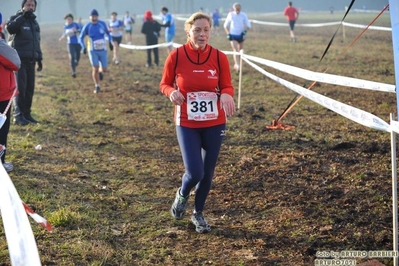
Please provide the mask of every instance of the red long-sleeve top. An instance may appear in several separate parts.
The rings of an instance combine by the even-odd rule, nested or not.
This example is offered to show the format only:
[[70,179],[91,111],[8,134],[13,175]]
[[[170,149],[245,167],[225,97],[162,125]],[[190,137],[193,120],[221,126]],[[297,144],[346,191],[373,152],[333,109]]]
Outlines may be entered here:
[[0,38],[0,102],[10,100],[13,94],[16,84],[15,76],[13,71],[17,71],[20,67],[21,62],[19,57],[17,51],[8,45],[6,41]]
[[164,67],[162,79],[159,86],[162,93],[169,98],[172,92],[178,88],[185,98],[184,103],[180,106],[175,105],[174,116],[174,120],[176,125],[192,128],[201,128],[214,126],[226,123],[226,116],[224,110],[220,108],[220,95],[224,93],[234,96],[234,89],[231,82],[231,77],[229,63],[226,55],[209,45],[206,46],[204,50],[195,50],[189,42],[181,47],[172,51],[167,58]]

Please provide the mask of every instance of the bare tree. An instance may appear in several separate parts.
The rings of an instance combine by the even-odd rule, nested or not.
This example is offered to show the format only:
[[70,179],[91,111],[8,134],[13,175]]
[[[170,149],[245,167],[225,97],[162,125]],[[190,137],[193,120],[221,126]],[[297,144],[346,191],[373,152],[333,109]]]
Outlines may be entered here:
[[69,5],[71,12],[74,16],[77,16],[77,11],[76,0],[68,0]]
[[155,5],[155,1],[153,0],[151,0],[151,4],[152,10],[154,13],[156,9]]
[[111,13],[110,8],[110,0],[104,0],[105,9],[106,13],[105,17],[108,17],[110,14]]
[[189,13],[195,12],[194,11],[194,0],[190,0],[189,3],[190,1],[190,8]]
[[[184,8],[183,6],[183,12],[187,13],[188,14],[192,13],[193,11],[194,13],[194,0],[187,0],[183,1]],[[179,0],[179,6],[181,2],[180,0]]]
[[173,1],[175,2],[175,8],[177,9],[175,9],[177,13],[180,13],[181,12],[180,8],[181,0],[177,0]]

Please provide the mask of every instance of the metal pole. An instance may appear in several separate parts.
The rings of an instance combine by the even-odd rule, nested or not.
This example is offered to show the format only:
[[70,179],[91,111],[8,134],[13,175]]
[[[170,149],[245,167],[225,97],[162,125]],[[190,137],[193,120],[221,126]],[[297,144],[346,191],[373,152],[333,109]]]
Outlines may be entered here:
[[[392,202],[393,224],[393,251],[398,251],[398,217],[397,219],[398,213],[397,190],[397,165],[396,161],[397,157],[396,150],[396,134],[392,129],[391,134],[391,156],[392,178]],[[393,260],[393,264],[394,266],[398,266],[398,257],[394,255]],[[391,121],[395,120],[394,119],[394,116],[391,112],[390,117]]]

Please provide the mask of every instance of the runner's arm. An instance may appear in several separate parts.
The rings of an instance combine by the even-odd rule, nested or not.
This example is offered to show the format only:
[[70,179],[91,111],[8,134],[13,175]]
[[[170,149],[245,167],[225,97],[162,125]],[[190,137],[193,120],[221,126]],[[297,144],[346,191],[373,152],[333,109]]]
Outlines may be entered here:
[[4,66],[6,68],[12,71],[17,71],[20,67],[21,63],[20,58],[17,52],[14,48],[10,47],[5,40],[0,40],[0,64]]
[[160,90],[165,96],[169,98],[173,91],[177,90],[174,86],[175,76],[175,68],[174,70],[175,62],[177,48],[170,53],[165,62],[162,78],[162,79],[159,86]]

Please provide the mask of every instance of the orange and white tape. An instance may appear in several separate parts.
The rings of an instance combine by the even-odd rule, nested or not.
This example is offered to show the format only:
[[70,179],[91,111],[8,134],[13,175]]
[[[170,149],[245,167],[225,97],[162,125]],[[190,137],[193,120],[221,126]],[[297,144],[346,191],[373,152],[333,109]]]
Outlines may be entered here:
[[24,202],[22,202],[24,208],[27,214],[31,217],[39,224],[44,228],[50,232],[52,232],[52,227],[51,225],[46,219],[41,216],[37,214]]
[[20,265],[41,266],[40,258],[35,240],[27,214],[28,210],[36,221],[45,226],[46,229],[51,229],[51,227],[44,218],[36,214],[28,207],[27,212],[25,209],[26,204],[22,203],[18,193],[3,165],[0,162],[0,210],[8,246],[10,257],[11,265]]

